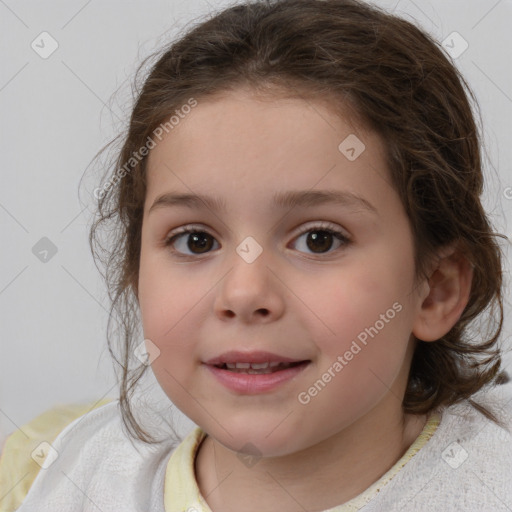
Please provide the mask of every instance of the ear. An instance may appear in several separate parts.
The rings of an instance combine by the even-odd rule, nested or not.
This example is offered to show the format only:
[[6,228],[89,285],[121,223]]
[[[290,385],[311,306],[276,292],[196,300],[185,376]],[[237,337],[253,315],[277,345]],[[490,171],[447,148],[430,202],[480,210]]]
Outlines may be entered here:
[[438,254],[438,260],[431,274],[427,284],[428,295],[424,298],[416,317],[412,332],[417,339],[424,341],[436,341],[446,334],[456,324],[463,312],[469,300],[473,276],[473,266],[463,254],[456,247],[452,246],[445,249]]

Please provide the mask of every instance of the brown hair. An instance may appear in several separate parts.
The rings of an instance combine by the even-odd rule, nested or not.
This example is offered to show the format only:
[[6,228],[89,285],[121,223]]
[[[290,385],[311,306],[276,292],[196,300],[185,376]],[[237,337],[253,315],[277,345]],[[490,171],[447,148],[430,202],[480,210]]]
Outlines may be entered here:
[[[389,171],[410,221],[414,236],[417,279],[428,277],[427,266],[439,248],[455,243],[475,269],[469,303],[455,326],[437,342],[417,341],[402,409],[407,413],[420,414],[467,399],[497,377],[501,363],[498,341],[503,322],[501,250],[494,234],[480,201],[483,185],[480,139],[466,91],[477,107],[473,92],[435,40],[411,23],[358,0],[280,0],[251,2],[230,7],[197,25],[160,53],[137,95],[128,130],[115,162],[117,180],[105,180],[99,196],[97,218],[90,231],[90,242],[94,257],[102,261],[112,306],[107,331],[110,352],[122,369],[120,403],[125,426],[142,441],[155,442],[137,422],[128,401],[147,366],[130,367],[132,351],[142,338],[135,339],[138,317],[137,290],[142,221],[146,187],[145,174],[147,158],[138,154],[155,129],[192,98],[199,100],[246,85],[259,92],[328,102],[331,109],[350,107],[365,124],[377,132],[386,143]],[[111,344],[111,319],[117,312],[122,334],[121,360],[117,359]],[[485,310],[489,313],[488,331],[469,335],[473,320]],[[491,411],[470,400],[487,418],[498,421]],[[108,240],[105,248],[100,241],[99,228],[103,226]]]

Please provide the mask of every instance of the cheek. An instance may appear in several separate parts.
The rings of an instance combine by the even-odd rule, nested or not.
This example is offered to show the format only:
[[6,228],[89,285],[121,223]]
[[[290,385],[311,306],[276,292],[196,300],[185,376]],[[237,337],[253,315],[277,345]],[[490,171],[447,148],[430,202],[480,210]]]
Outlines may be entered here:
[[373,265],[362,259],[355,265],[347,266],[347,271],[340,270],[339,274],[322,283],[313,280],[299,290],[298,295],[304,298],[304,303],[314,305],[304,318],[309,318],[307,329],[315,335],[314,342],[321,353],[319,371],[325,371],[337,361],[338,355],[343,358],[343,369],[336,381],[358,385],[359,392],[365,389],[369,392],[380,386],[384,391],[395,379],[403,364],[412,328],[412,318],[409,300],[409,283],[407,262],[403,260],[387,261],[381,255],[380,259],[372,258]]
[[193,376],[199,360],[199,354],[197,354],[197,339],[193,336],[197,331],[197,322],[191,311],[195,302],[190,302],[180,293],[174,293],[168,294],[157,290],[152,296],[154,300],[146,302],[143,317],[144,336],[149,339],[158,347],[159,355],[151,364],[151,368],[162,389],[176,406],[182,410],[188,406],[190,409],[191,393],[194,387]]
[[379,331],[404,328],[403,319],[406,308],[405,300],[407,296],[404,286],[399,284],[399,279],[393,280],[389,278],[389,273],[380,272],[366,268],[356,269],[352,267],[349,272],[342,272],[322,282],[314,279],[297,289],[296,293],[308,307],[304,311],[312,332],[316,332],[323,341],[335,348],[340,340],[349,341],[356,338],[360,335],[364,339],[365,330],[376,324]]
[[160,339],[167,337],[174,325],[178,323],[179,319],[184,318],[192,309],[198,300],[197,295],[201,293],[193,280],[187,279],[186,273],[178,272],[170,273],[164,257],[151,257],[142,255],[139,274],[139,303],[145,336],[149,338],[154,337]]
[[[318,400],[317,405],[332,404],[333,408],[344,412],[353,420],[368,411],[393,389],[398,393],[401,384],[409,341],[407,313],[404,306],[399,312],[400,305],[396,304],[395,308],[384,309],[384,321],[372,311],[351,310],[349,318],[342,314],[338,323],[337,336],[324,337],[317,342],[318,348],[322,351],[317,374],[328,373],[330,381]],[[347,318],[347,323],[343,322],[343,318]],[[310,386],[316,386],[313,381]],[[352,320],[354,325],[348,324]]]
[[166,275],[161,266],[154,265],[147,264],[141,264],[139,286],[139,301],[144,338],[148,339],[158,347],[160,354],[152,363],[152,368],[159,381],[164,378],[171,386],[173,382],[172,376],[180,382],[185,378],[187,368],[195,362],[193,334],[195,330],[193,313],[200,305],[195,293],[188,293],[190,286],[183,277],[175,279]]

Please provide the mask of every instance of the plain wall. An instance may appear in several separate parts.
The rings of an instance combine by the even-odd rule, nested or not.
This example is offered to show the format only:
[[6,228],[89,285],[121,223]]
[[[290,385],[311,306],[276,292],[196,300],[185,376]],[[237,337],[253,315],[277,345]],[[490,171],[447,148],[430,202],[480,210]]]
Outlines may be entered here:
[[[0,217],[3,250],[0,277],[1,352],[0,357],[0,438],[54,405],[118,396],[105,336],[108,306],[106,291],[89,250],[87,229],[94,203],[94,176],[88,171],[79,197],[79,183],[97,151],[122,129],[130,113],[130,84],[139,61],[197,17],[231,2],[151,0],[63,1],[12,0],[0,3],[1,58],[0,85],[1,166]],[[511,33],[512,7],[511,0],[434,0],[430,1],[388,0],[376,3],[418,23],[440,41],[456,30],[470,46],[454,61],[473,88],[481,105],[487,151],[485,204],[497,229],[508,235],[512,209],[512,127]],[[38,242],[44,248],[55,246],[57,252],[44,263],[32,252]],[[47,36],[38,36],[46,30],[58,44],[58,50],[44,59],[30,46],[38,43],[38,52],[50,51],[52,42]],[[509,340],[510,324],[507,314],[503,338]]]

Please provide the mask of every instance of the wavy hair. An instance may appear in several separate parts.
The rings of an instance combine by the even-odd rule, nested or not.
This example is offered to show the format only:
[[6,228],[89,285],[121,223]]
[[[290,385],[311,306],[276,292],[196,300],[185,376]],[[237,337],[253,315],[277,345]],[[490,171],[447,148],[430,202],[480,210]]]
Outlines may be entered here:
[[[211,15],[140,65],[137,78],[148,61],[155,59],[141,85],[136,85],[134,108],[114,164],[114,183],[106,172],[89,238],[95,261],[101,263],[112,303],[107,336],[110,350],[121,371],[120,404],[125,424],[131,434],[148,443],[156,441],[136,421],[129,400],[147,365],[132,366],[138,314],[137,290],[142,222],[146,188],[146,158],[138,153],[156,128],[194,97],[198,101],[245,85],[263,94],[328,102],[329,108],[347,112],[347,108],[384,139],[392,182],[401,199],[413,230],[417,279],[427,276],[428,263],[440,248],[456,243],[475,271],[469,301],[459,321],[444,337],[432,343],[417,340],[402,408],[407,413],[420,414],[467,399],[487,417],[499,422],[492,412],[470,398],[487,384],[506,381],[507,377],[499,374],[501,363],[498,343],[503,321],[502,286],[502,253],[496,238],[505,236],[494,232],[480,201],[483,188],[480,137],[472,110],[478,104],[467,83],[436,41],[410,22],[357,0],[273,0],[242,3]],[[485,311],[489,314],[486,331],[481,325],[472,333],[473,322]],[[119,334],[121,357],[117,356],[112,345],[114,334]],[[118,327],[112,327],[117,314]]]

